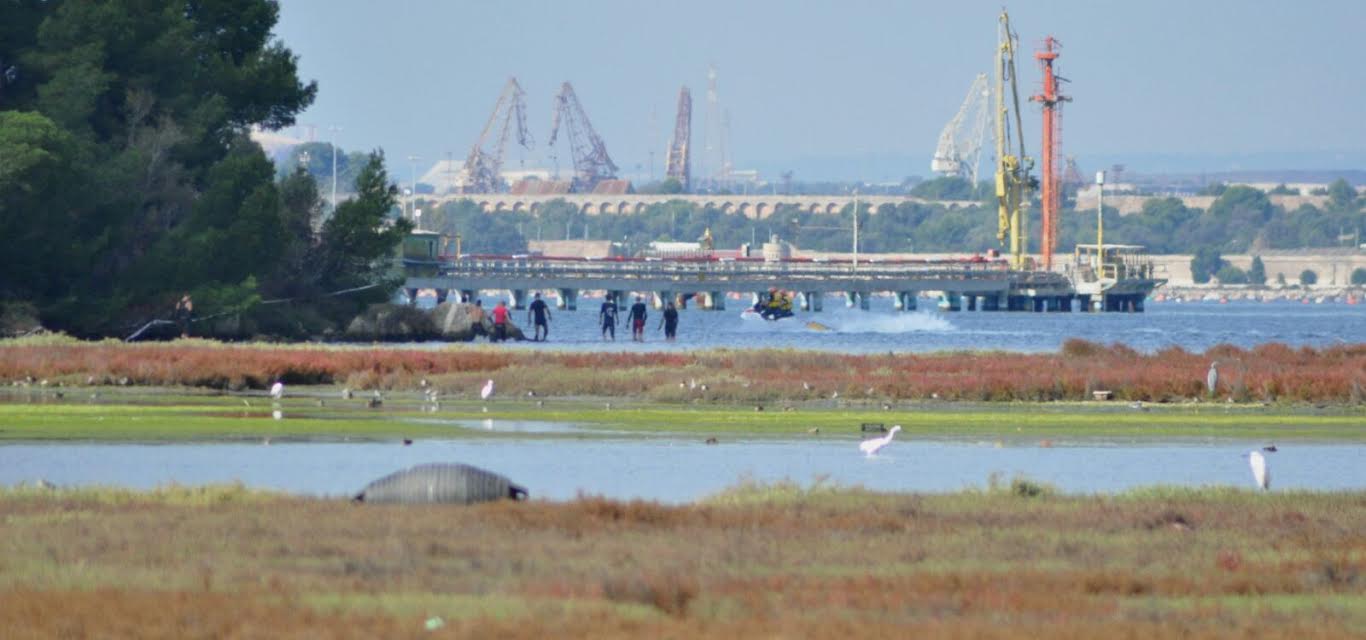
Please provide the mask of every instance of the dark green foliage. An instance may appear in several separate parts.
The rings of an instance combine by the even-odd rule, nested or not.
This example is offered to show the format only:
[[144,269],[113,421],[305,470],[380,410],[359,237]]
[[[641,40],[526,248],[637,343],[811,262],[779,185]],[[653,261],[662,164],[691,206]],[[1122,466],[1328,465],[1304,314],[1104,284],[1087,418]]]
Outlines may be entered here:
[[1357,192],[1345,179],[1339,178],[1329,185],[1327,191],[1332,209],[1339,210],[1350,208],[1357,198]]
[[931,200],[972,200],[980,197],[980,193],[969,180],[961,177],[951,176],[941,176],[918,184],[912,188],[910,195]]
[[1316,272],[1310,269],[1306,269],[1300,273],[1300,284],[1308,286],[1317,284],[1318,276]]
[[1266,284],[1267,277],[1264,263],[1259,256],[1254,256],[1251,263],[1250,268],[1247,273],[1247,279],[1248,283],[1261,286]]
[[1192,280],[1197,283],[1207,283],[1213,275],[1217,273],[1226,264],[1218,250],[1213,247],[1206,246],[1197,249],[1191,261]]
[[1366,268],[1355,268],[1350,275],[1350,283],[1357,286],[1366,285]]
[[1248,284],[1250,280],[1248,274],[1241,269],[1225,262],[1223,266],[1217,271],[1215,275],[1221,284]]

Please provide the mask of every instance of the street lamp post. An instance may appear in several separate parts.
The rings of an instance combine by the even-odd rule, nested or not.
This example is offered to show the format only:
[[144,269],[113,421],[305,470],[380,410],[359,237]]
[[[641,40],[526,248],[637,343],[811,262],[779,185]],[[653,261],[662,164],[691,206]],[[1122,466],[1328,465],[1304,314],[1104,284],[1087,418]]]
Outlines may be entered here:
[[416,190],[416,162],[422,158],[416,155],[411,155],[407,158],[410,162],[410,196],[408,206],[411,214],[416,212],[415,203],[417,193]]

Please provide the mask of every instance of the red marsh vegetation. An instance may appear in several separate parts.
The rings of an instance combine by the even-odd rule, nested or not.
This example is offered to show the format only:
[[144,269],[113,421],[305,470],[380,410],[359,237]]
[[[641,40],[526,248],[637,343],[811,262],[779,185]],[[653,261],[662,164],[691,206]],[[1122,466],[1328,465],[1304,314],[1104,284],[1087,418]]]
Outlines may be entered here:
[[583,353],[454,346],[440,349],[354,348],[276,345],[229,345],[196,341],[138,345],[62,342],[44,344],[0,343],[0,382],[22,384],[44,380],[66,384],[120,384],[262,390],[279,378],[289,384],[347,385],[356,389],[411,389],[424,379],[457,395],[491,376],[504,391],[552,396],[626,396],[664,401],[695,399],[695,385],[707,385],[709,402],[818,399],[872,400],[931,399],[982,401],[1091,400],[1094,391],[1109,391],[1113,399],[1166,402],[1208,397],[1205,379],[1211,362],[1219,363],[1219,383],[1213,397],[1221,401],[1362,402],[1366,397],[1366,344],[1293,348],[1275,343],[1244,349],[1224,344],[1196,354],[1174,346],[1148,355],[1118,344],[1108,346],[1072,338],[1055,354],[1030,354],[993,352],[857,355],[779,350],[714,350],[672,353]]

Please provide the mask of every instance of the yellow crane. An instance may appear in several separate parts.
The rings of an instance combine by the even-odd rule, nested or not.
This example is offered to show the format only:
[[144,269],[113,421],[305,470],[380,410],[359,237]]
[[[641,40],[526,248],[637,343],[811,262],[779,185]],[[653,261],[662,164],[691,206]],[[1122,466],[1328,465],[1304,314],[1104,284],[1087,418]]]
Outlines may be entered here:
[[[1004,244],[1008,238],[1011,267],[1018,270],[1027,268],[1027,254],[1024,210],[1027,205],[1031,179],[1029,174],[1033,161],[1025,155],[1025,150],[1016,75],[1015,56],[1017,37],[1011,29],[1007,12],[1003,10],[999,19],[995,93],[996,113],[995,124],[996,164],[995,183],[998,202],[998,240]],[[1011,105],[1006,105],[1006,86],[1009,82]],[[1018,154],[1011,154],[1013,145],[1018,145]]]

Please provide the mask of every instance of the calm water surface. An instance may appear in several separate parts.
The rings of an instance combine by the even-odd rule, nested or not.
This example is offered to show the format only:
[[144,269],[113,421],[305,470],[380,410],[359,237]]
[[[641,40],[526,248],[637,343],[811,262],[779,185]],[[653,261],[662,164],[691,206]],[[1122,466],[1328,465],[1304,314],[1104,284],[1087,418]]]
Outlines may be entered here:
[[[866,458],[857,451],[857,438],[816,437],[796,440],[726,440],[710,446],[693,437],[656,436],[615,439],[558,438],[429,440],[405,446],[397,442],[250,444],[41,444],[0,446],[0,485],[43,479],[63,485],[105,484],[144,488],[170,483],[193,484],[241,481],[250,486],[327,496],[354,494],[371,480],[407,466],[428,462],[465,462],[502,473],[529,488],[535,498],[565,499],[584,494],[678,502],[693,501],[745,480],[771,481],[790,480],[806,485],[820,481],[891,491],[941,492],[985,486],[992,473],[1008,480],[1017,475],[1053,484],[1070,493],[1110,492],[1153,484],[1252,486],[1251,474],[1241,454],[1262,443],[1227,441],[1122,442],[1116,441],[1057,442],[1045,449],[1035,441],[897,440],[878,457]],[[1366,448],[1357,444],[1282,444],[1278,453],[1270,454],[1274,489],[1366,490]]]

